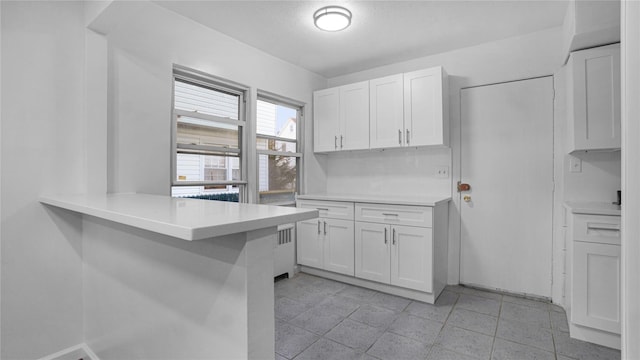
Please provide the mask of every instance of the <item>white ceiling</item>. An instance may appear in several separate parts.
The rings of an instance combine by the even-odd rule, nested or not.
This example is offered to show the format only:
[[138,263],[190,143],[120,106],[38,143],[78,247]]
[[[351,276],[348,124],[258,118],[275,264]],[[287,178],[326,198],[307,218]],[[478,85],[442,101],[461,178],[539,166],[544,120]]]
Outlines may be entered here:
[[[388,64],[516,36],[562,25],[567,5],[566,1],[386,1],[174,1],[156,0],[157,4],[263,51],[328,78]],[[335,33],[321,31],[314,26],[312,16],[315,10],[325,5],[339,5],[347,7],[353,14],[352,25],[344,31]]]

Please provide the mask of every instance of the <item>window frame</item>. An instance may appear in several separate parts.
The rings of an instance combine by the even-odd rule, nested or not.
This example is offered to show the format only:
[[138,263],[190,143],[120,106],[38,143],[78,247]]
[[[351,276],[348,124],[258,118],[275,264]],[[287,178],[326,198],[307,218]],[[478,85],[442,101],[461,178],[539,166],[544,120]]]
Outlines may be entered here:
[[269,135],[262,135],[257,133],[257,115],[256,117],[254,146],[256,147],[256,162],[255,166],[256,170],[256,182],[255,186],[256,196],[256,203],[260,204],[260,176],[259,161],[260,155],[273,156],[296,157],[296,188],[294,192],[294,199],[290,202],[267,203],[267,205],[275,205],[286,206],[295,205],[295,196],[302,192],[303,185],[302,181],[303,177],[304,147],[304,119],[305,103],[291,99],[269,92],[258,90],[256,98],[256,109],[257,107],[257,101],[263,101],[297,110],[296,125],[296,152],[292,152],[257,149],[257,140],[262,139],[289,142],[293,139]]
[[[249,87],[197,71],[176,65],[174,64],[172,76],[172,95],[171,110],[172,116],[171,127],[171,176],[170,189],[177,187],[200,186],[215,186],[238,187],[239,202],[246,203],[248,199],[247,193],[248,183],[247,178],[248,172],[247,141],[248,131],[246,118],[247,110],[247,100]],[[216,181],[179,181],[177,177],[177,157],[179,149],[210,151],[216,151],[225,156],[237,156],[239,160],[240,180]],[[175,84],[177,80],[220,92],[238,96],[238,120],[231,119],[192,111],[187,111],[175,108]],[[204,145],[197,145],[177,144],[177,134],[178,118],[181,116],[232,125],[238,127],[238,149],[233,149]]]

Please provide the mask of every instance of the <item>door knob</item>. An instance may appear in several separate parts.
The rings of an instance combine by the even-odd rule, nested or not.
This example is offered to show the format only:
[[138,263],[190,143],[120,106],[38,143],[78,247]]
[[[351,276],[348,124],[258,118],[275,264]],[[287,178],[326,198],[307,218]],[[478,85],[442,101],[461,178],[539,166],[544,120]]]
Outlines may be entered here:
[[467,195],[466,194],[463,198],[464,201],[466,202],[470,202],[471,200],[471,196]]

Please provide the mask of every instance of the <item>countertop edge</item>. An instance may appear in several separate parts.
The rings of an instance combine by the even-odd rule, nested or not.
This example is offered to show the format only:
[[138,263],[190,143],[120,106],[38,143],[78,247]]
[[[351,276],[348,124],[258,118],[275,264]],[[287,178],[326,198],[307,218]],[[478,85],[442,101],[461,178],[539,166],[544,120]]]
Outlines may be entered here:
[[129,226],[188,241],[200,240],[243,232],[251,231],[309,219],[315,218],[319,216],[318,210],[308,209],[297,209],[296,213],[278,215],[257,219],[242,220],[234,223],[218,224],[207,226],[192,227],[179,225],[143,217],[125,214],[105,209],[99,209],[74,202],[62,200],[53,196],[43,195],[39,197],[39,203],[59,208]]
[[562,204],[573,214],[597,215],[612,216],[621,216],[621,210],[613,208],[615,205],[602,202],[584,202],[570,201],[566,201]]
[[351,202],[370,203],[397,205],[422,206],[434,207],[453,200],[450,196],[433,196],[432,199],[416,200],[381,198],[361,196],[338,195],[322,194],[305,194],[303,195],[298,195],[296,199],[305,200],[337,201]]

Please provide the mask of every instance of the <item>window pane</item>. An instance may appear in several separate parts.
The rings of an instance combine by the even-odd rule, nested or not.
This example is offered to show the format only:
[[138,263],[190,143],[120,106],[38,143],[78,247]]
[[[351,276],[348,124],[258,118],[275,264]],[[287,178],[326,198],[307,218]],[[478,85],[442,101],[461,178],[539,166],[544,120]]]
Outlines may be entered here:
[[258,138],[257,141],[257,150],[270,150],[288,152],[296,152],[297,145],[295,141],[282,141],[270,139]]
[[259,155],[258,159],[259,175],[259,203],[289,202],[295,201],[296,184],[297,178],[297,158],[292,156]]
[[213,146],[230,148],[234,149],[238,149],[239,145],[239,135],[238,126],[197,119],[183,117],[179,117],[177,127],[177,144],[202,145]]
[[191,154],[177,153],[177,181],[223,181],[240,180],[239,159],[237,158],[225,156],[215,156]]
[[174,106],[176,109],[199,112],[205,114],[238,120],[239,118],[239,96],[215,90],[176,79],[175,81]]
[[297,109],[281,105],[277,105],[263,100],[257,100],[257,134],[276,136],[291,139],[297,139]]

